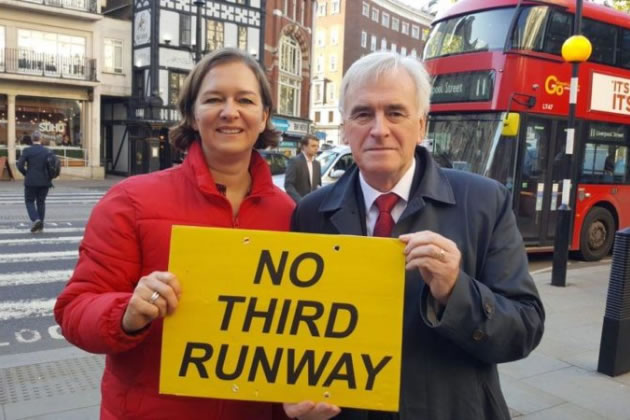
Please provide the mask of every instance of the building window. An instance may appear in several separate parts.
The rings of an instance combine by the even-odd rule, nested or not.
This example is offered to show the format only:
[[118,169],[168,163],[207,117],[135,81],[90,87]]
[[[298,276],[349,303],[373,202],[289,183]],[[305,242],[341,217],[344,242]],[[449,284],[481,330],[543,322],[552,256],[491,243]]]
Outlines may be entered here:
[[208,20],[206,21],[207,31],[207,47],[208,51],[213,51],[224,47],[224,26],[222,22]]
[[395,31],[399,31],[400,29],[400,22],[398,18],[394,17],[392,17],[392,25],[391,29]]
[[296,15],[297,9],[297,0],[292,0],[292,17],[293,21],[296,21],[296,19],[297,13]]
[[[5,65],[4,57],[5,55],[4,48],[5,50],[5,28],[2,26],[0,26],[0,51],[3,51],[0,55],[0,71],[4,71]],[[0,117],[0,121],[5,120],[6,120],[6,114],[4,118]]]
[[363,48],[367,48],[367,33],[364,31],[362,31],[361,34],[361,45]]
[[328,121],[329,123],[333,123],[334,121],[334,111],[329,111],[328,114]]
[[372,20],[376,22],[379,22],[379,10],[373,7],[372,10]]
[[417,25],[413,25],[412,27],[411,36],[416,39],[419,39],[420,37],[420,29]]
[[243,26],[238,26],[238,48],[243,51],[247,51],[248,39],[248,31],[247,27]]
[[320,29],[318,30],[317,31],[317,45],[318,47],[322,47],[325,46],[325,41],[326,33],[325,29]]
[[186,80],[187,73],[170,71],[169,76],[169,91],[168,95],[169,99],[169,105],[176,106],[179,96],[184,84],[185,78]]
[[376,50],[376,46],[377,40],[375,35],[371,35],[371,42],[370,49],[371,51],[375,51]]
[[320,111],[316,111],[315,113],[315,117],[314,118],[316,123],[319,123],[321,120],[321,113]]
[[322,84],[319,83],[315,85],[315,92],[314,99],[315,103],[322,103],[323,97],[322,92],[322,88],[323,90]]
[[331,44],[333,45],[337,45],[338,43],[338,29],[340,29],[336,26],[332,28],[331,33]]
[[180,26],[179,24],[180,34],[179,38],[180,42],[180,45],[191,46],[191,16],[184,14],[180,14]]
[[82,123],[82,102],[73,100],[51,98],[16,96],[16,139],[22,139],[24,135],[29,135],[36,130],[40,131],[43,144],[49,146],[61,144],[64,136],[68,136],[72,145],[81,146],[83,128]]
[[326,11],[327,6],[324,0],[322,0],[318,5],[318,15],[321,16],[326,16],[326,15],[327,9]]
[[385,38],[384,37],[381,41],[381,50],[386,50],[387,48],[387,42]]
[[287,36],[283,36],[280,42],[280,59],[279,67],[280,71],[279,84],[279,89],[278,112],[284,115],[295,116],[299,115],[302,78],[302,59],[300,46],[296,40]]
[[397,52],[397,45],[396,43],[392,43],[391,46],[391,51],[396,52]]
[[331,103],[335,101],[335,92],[336,92],[334,83],[333,82],[329,82],[326,87],[327,89],[327,99],[329,103]]
[[332,9],[331,14],[339,14],[340,10],[340,1],[338,0],[333,0],[331,6]]
[[121,40],[105,38],[104,41],[104,54],[103,71],[107,72],[116,73],[122,73],[123,71],[122,59],[123,53],[123,41]]
[[383,11],[381,21],[382,25],[388,28],[389,28],[390,17],[388,13],[384,12]]
[[302,0],[300,11],[300,22],[302,26],[304,26],[305,18],[305,10],[307,6],[306,3],[307,0]]
[[324,56],[320,55],[317,57],[316,68],[316,72],[318,73],[322,73],[323,71],[323,57]]
[[362,12],[363,16],[368,17],[369,19],[369,14],[370,8],[369,4],[365,2],[363,2],[362,8]]
[[330,71],[334,72],[335,71],[337,70],[337,58],[336,54],[332,54],[330,57]]
[[406,35],[409,35],[409,23],[405,22],[402,22],[402,28],[401,32]]
[[40,74],[57,75],[61,74],[71,77],[84,78],[87,72],[85,60],[85,38],[61,34],[28,30],[18,29],[18,68],[19,72]]
[[407,54],[407,48],[405,47],[401,47],[401,55],[406,56]]

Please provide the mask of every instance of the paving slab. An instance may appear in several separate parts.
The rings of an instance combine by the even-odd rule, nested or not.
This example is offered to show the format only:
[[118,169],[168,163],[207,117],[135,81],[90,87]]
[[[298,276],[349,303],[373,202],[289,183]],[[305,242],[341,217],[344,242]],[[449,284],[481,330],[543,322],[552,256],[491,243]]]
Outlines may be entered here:
[[527,378],[522,381],[537,389],[578,406],[594,412],[606,418],[615,419],[630,419],[630,386],[612,380],[608,377],[595,372],[587,371],[577,367],[569,367],[533,377]]
[[[582,407],[569,403],[565,403],[552,408],[522,416],[523,417],[518,417],[518,420],[601,420],[607,420],[607,418],[599,415]],[[616,420],[624,420],[620,418]]]
[[501,374],[507,374],[513,379],[518,380],[569,367],[570,365],[553,357],[548,356],[542,353],[534,352],[524,359],[517,361],[500,365],[500,370]]
[[510,381],[506,382],[502,381],[502,387],[508,406],[513,410],[519,413],[518,415],[513,415],[513,417],[530,414],[539,411],[551,408],[565,403],[567,401],[544,392],[521,381]]
[[19,420],[46,415],[51,419],[66,419],[65,413],[71,412],[76,409],[85,409],[92,408],[100,403],[100,393],[92,391],[75,392],[70,395],[66,395],[42,398],[32,401],[22,401],[5,405],[6,420]]
[[99,419],[100,415],[100,405],[90,407],[67,411],[63,411],[55,413],[32,417],[28,417],[20,420],[57,420],[61,419],[66,420],[94,420]]

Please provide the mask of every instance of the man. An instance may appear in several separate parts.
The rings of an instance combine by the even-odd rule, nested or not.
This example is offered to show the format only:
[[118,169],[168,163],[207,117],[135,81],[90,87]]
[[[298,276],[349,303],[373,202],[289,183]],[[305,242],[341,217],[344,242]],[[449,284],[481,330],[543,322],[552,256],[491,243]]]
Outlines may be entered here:
[[300,141],[301,149],[301,153],[291,160],[288,165],[285,176],[285,190],[293,199],[297,204],[307,194],[321,186],[321,170],[320,163],[315,159],[319,145],[319,139],[311,135],[307,135]]
[[338,419],[374,420],[509,419],[510,415],[501,391],[496,364],[525,358],[538,344],[543,334],[544,310],[535,286],[530,276],[522,239],[515,223],[509,191],[496,181],[461,171],[439,168],[425,148],[418,146],[424,135],[430,92],[429,78],[420,61],[391,52],[377,52],[361,58],[350,67],[343,79],[340,106],[342,112],[344,141],[349,144],[356,164],[334,184],[321,188],[300,202],[293,218],[293,230],[304,232],[396,237],[405,243],[406,273],[399,414],[340,408],[329,404],[305,401],[284,406],[287,415],[301,419],[326,419],[339,414]]
[[48,191],[52,184],[47,171],[47,155],[52,152],[41,144],[41,133],[38,131],[34,131],[31,136],[33,145],[24,149],[17,164],[18,169],[24,176],[25,194],[25,202],[28,214],[32,223],[30,231],[34,233],[42,231],[44,226],[45,208],[45,202]]

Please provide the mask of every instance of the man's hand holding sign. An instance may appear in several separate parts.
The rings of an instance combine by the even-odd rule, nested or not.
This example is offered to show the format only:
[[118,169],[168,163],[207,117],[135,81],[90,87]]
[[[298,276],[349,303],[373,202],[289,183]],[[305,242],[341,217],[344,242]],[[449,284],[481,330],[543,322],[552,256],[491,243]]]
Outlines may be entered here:
[[172,237],[169,271],[177,276],[184,290],[176,314],[164,321],[160,393],[230,399],[285,402],[289,400],[323,402],[312,410],[308,402],[293,406],[296,416],[305,411],[334,415],[336,409],[328,404],[393,411],[398,409],[399,395],[404,262],[402,241],[392,239],[368,239],[359,237],[276,233],[260,231],[174,227]]

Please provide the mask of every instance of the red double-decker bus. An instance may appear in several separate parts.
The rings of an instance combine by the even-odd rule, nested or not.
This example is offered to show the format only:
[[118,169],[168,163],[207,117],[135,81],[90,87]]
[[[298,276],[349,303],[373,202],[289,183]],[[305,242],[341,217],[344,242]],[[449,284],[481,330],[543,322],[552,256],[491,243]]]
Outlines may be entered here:
[[[571,68],[561,57],[561,46],[572,33],[576,1],[566,0],[461,0],[435,20],[424,53],[425,65],[434,79],[427,136],[427,144],[442,165],[483,174],[504,184],[513,192],[514,210],[523,238],[530,249],[553,247],[557,210],[561,202],[564,159],[559,159],[565,147]],[[630,226],[630,166],[628,149],[630,145],[630,16],[603,6],[584,3],[582,32],[593,44],[593,52],[589,60],[580,66],[575,138],[575,161],[578,166],[578,183],[573,203],[575,210],[570,248],[587,260],[598,260],[609,253],[616,230]]]

